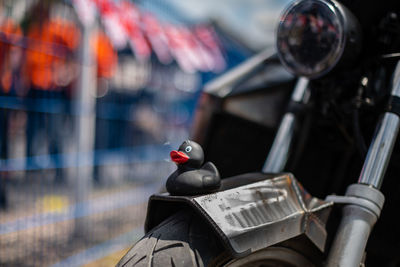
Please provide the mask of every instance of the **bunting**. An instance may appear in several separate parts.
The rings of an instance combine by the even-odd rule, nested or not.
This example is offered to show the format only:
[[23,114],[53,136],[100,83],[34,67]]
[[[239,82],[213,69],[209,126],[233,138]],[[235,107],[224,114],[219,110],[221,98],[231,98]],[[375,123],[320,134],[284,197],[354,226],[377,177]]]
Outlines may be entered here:
[[191,73],[199,71],[206,72],[220,72],[225,69],[226,64],[219,39],[213,28],[208,25],[196,25],[192,27],[188,27],[184,25],[179,25],[163,24],[152,14],[148,12],[143,12],[134,4],[127,0],[116,1],[110,0],[73,0],[73,4],[82,23],[88,23],[95,20],[96,12],[100,17],[106,33],[109,37],[115,49],[119,50],[129,45],[137,59],[141,61],[148,60],[153,53],[162,64],[170,64],[174,59],[183,71]]

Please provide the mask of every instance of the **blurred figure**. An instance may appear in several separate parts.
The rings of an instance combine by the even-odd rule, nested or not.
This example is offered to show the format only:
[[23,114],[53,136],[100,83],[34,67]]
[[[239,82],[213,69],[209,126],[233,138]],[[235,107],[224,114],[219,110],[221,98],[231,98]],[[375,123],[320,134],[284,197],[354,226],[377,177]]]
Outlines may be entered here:
[[107,36],[103,31],[99,30],[93,37],[91,43],[92,49],[95,53],[94,55],[94,59],[97,65],[97,97],[101,97],[107,94],[109,83],[109,81],[112,77],[115,71],[118,59],[117,54],[114,49],[110,40]]
[[[0,97],[15,96],[18,88],[20,65],[22,58],[22,49],[16,45],[20,40],[22,36],[22,32],[19,26],[10,18],[7,18],[0,22]],[[8,109],[0,106],[0,159],[7,159],[8,155],[8,146],[9,142],[8,137],[8,131],[10,114]],[[7,203],[6,194],[6,173],[2,171],[0,174],[0,208],[6,208]]]
[[[72,87],[77,75],[77,70],[76,65],[73,60],[75,51],[79,43],[80,34],[78,28],[72,23],[60,18],[48,19],[48,12],[41,12],[41,17],[34,21],[28,31],[28,47],[26,55],[26,62],[25,69],[28,79],[30,89],[28,95],[30,105],[29,110],[27,130],[27,165],[30,159],[28,158],[43,152],[43,147],[38,147],[39,142],[35,142],[39,134],[46,136],[40,140],[47,140],[48,150],[52,157],[57,169],[55,181],[62,181],[61,158],[58,154],[60,154],[64,135],[69,133],[71,136],[71,131],[66,132],[63,128],[65,119],[70,105],[71,93]],[[39,162],[33,162],[31,163],[35,165]]]
[[[106,95],[109,89],[109,81],[112,77],[115,71],[117,65],[118,59],[117,53],[114,49],[110,40],[102,30],[99,30],[92,38],[91,43],[92,51],[94,51],[93,57],[97,65],[97,88],[96,95],[99,99],[96,104],[97,114],[102,110],[102,102],[100,98]],[[96,122],[95,150],[107,148],[107,132],[111,130],[109,126],[111,121],[107,120],[97,119]],[[94,170],[94,179],[96,182],[100,182],[100,173],[98,164],[96,164]],[[100,160],[95,153],[95,163]],[[121,129],[118,129],[119,132]]]
[[[0,22],[0,96],[15,96],[17,93],[19,77],[20,65],[22,58],[22,53],[21,48],[15,45],[18,43],[22,36],[22,32],[20,28],[11,18],[7,18],[4,22]],[[5,108],[1,108],[0,111],[1,129],[0,133],[1,145],[0,154],[1,158],[6,158],[8,153],[7,148],[7,142],[8,114],[8,110]]]

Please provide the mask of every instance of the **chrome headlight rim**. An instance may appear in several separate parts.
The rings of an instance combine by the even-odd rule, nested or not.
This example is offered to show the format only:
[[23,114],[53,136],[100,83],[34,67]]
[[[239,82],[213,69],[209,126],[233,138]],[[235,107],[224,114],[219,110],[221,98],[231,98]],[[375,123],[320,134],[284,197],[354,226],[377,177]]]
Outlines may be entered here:
[[[349,22],[348,13],[347,9],[337,2],[333,0],[299,0],[293,2],[285,9],[280,18],[279,24],[276,31],[277,40],[276,41],[276,48],[281,62],[286,69],[294,75],[306,77],[312,79],[321,77],[329,72],[338,64],[344,53],[347,41],[348,24]],[[314,4],[325,9],[325,11],[329,10],[330,14],[330,19],[334,21],[336,25],[337,35],[337,43],[334,49],[329,52],[317,65],[320,65],[316,68],[307,67],[304,62],[300,62],[293,57],[293,55],[283,48],[282,45],[283,39],[288,36],[281,34],[285,23],[287,23],[287,18],[291,15],[296,14],[297,9],[301,8],[307,5],[312,5]]]

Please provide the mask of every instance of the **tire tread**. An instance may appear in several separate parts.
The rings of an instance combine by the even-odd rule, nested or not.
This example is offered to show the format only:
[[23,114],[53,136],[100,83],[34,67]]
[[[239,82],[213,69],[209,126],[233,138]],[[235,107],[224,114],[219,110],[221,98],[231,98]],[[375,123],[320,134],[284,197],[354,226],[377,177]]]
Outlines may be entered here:
[[184,210],[175,214],[164,221],[148,233],[132,247],[120,261],[116,266],[123,267],[156,267],[160,266],[183,267],[189,266],[198,267],[202,267],[207,266],[210,261],[223,250],[213,235],[209,233],[209,230],[201,219],[191,211]]

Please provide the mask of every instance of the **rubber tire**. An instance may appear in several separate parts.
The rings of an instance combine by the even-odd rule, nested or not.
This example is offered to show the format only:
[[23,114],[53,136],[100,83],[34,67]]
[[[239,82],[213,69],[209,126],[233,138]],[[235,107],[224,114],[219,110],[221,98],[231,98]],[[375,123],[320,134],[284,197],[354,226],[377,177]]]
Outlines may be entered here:
[[137,267],[160,266],[165,267],[169,266],[178,267],[194,266],[198,267],[209,266],[224,250],[212,234],[208,234],[209,230],[203,220],[192,212],[188,210],[183,210],[170,217],[148,233],[132,247],[124,257],[120,261],[116,266],[133,266]]
[[[212,266],[221,266],[231,262],[232,259],[216,238],[215,235],[210,233],[210,230],[201,217],[197,216],[193,211],[188,210],[184,210],[173,215],[156,227],[135,244],[120,261],[116,266],[131,266],[140,267],[145,266],[166,267],[170,266],[175,267],[182,267],[193,266],[197,267]],[[309,245],[303,240],[290,240],[284,244],[284,247],[291,249],[306,258],[311,259],[315,262],[316,256],[307,252]],[[306,264],[306,266],[321,266],[321,264],[313,264]],[[267,266],[283,266],[279,264]],[[255,253],[263,252],[261,251]]]

